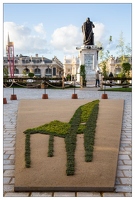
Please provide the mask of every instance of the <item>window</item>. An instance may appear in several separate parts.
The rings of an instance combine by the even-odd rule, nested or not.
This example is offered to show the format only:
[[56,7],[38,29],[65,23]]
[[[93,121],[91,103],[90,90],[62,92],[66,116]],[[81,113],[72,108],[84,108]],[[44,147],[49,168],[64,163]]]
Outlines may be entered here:
[[28,74],[30,71],[28,68],[25,68],[23,71],[23,72]]
[[56,68],[53,68],[53,76],[56,76]]
[[37,67],[34,71],[34,75],[37,77],[41,77],[41,70]]
[[16,67],[14,70],[14,74],[19,74],[19,71]]

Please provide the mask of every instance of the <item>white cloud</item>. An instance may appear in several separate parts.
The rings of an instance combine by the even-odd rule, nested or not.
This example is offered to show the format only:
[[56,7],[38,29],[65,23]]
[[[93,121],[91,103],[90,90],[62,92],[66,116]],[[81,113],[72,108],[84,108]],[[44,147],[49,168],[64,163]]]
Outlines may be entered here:
[[95,44],[97,42],[101,42],[101,44],[103,40],[104,42],[105,38],[105,28],[104,24],[100,23],[95,23],[97,22],[94,23],[95,27],[93,30],[94,34]]
[[81,45],[82,43],[82,35],[81,30],[77,27],[72,25],[68,25],[70,26],[67,26],[56,29],[52,35],[52,38],[51,43],[56,50],[60,50],[64,52],[65,53],[76,53],[76,47]]
[[[76,54],[77,52],[76,48],[78,45],[78,47],[83,45],[83,36],[81,28],[79,28],[73,25],[68,25],[70,26],[67,26],[56,29],[52,35],[52,38],[51,43],[53,46],[55,50],[63,51],[66,54]],[[99,42],[101,42],[103,44],[104,48],[107,46],[109,37],[109,33],[106,29],[104,25],[104,24],[96,22],[95,23],[95,28],[93,29],[94,35],[94,44],[96,44]]]
[[[65,27],[58,28],[54,31],[51,38],[50,44],[49,46],[49,40],[47,43],[46,36],[46,32],[42,23],[39,24],[33,27],[33,29],[25,25],[18,25],[13,22],[5,22],[4,25],[4,55],[6,54],[5,50],[7,42],[8,34],[9,32],[10,40],[15,43],[14,44],[15,54],[32,55],[38,53],[43,55],[48,54],[48,56],[52,54],[52,58],[54,53],[57,57],[57,53],[59,56],[59,52],[61,52],[61,56],[68,55],[78,55],[78,50],[77,52],[76,47],[79,47],[83,45],[83,36],[81,28],[73,25],[63,26]],[[94,22],[95,26],[93,30],[94,34],[94,38],[95,44],[99,41],[103,44],[104,48],[106,48],[108,44],[109,40],[109,33],[106,29],[103,23]],[[111,43],[110,47],[114,46]],[[52,51],[53,48],[53,52]]]
[[44,34],[45,37],[45,31],[42,23],[40,23],[36,26],[34,26],[34,30],[38,33],[40,34]]
[[[94,23],[95,27],[93,30],[94,34],[95,45],[96,44],[98,44],[100,42],[102,45],[106,53],[107,50],[109,50],[111,55],[114,54],[114,53],[116,50],[117,41],[115,37],[114,39],[113,37],[109,31],[109,30],[106,29],[105,25],[101,23],[96,22]],[[109,42],[109,39],[111,35],[112,37],[112,42]]]
[[[15,55],[18,54],[26,54],[24,55],[31,53],[32,55],[36,53],[45,53],[49,51],[46,49],[45,49],[47,42],[45,38],[46,37],[40,37],[39,34],[32,35],[32,30],[29,28],[23,25],[18,25],[13,22],[5,22],[4,25],[4,56],[5,54],[5,50],[7,42],[8,37],[8,33],[9,33],[10,41],[14,42],[14,47]],[[41,28],[37,29],[38,30],[43,30],[43,27],[41,26],[36,26]]]

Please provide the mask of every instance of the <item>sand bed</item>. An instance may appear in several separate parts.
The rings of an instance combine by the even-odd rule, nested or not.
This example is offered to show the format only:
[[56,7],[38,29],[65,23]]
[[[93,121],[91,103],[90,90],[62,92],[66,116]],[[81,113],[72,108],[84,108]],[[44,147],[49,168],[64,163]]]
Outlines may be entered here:
[[77,142],[75,154],[75,175],[71,176],[66,176],[66,158],[65,143],[63,138],[55,137],[54,140],[54,157],[47,157],[49,135],[35,134],[31,135],[31,162],[32,160],[31,168],[25,168],[24,151],[25,153],[25,134],[22,132],[27,129],[36,127],[54,120],[59,120],[67,123],[73,115],[75,111],[79,106],[91,101],[91,100],[72,99],[66,100],[40,100],[21,100],[19,104],[17,122],[16,148],[15,153],[15,191],[113,191],[114,189],[116,175],[118,155],[123,113],[124,100],[100,100],[99,108],[99,112],[95,137],[95,141],[93,157],[93,161],[89,163],[85,163],[84,155],[83,134],[77,135]]

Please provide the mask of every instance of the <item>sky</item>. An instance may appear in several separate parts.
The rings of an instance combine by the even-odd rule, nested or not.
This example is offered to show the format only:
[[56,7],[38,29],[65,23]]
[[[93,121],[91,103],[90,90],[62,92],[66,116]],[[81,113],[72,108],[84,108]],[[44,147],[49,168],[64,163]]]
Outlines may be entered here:
[[[88,16],[95,26],[93,30],[94,34],[94,44],[98,45],[100,42],[105,50],[109,50],[111,55],[118,56],[118,51],[117,53],[116,47],[119,43],[119,39],[122,32],[123,36],[125,45],[132,46],[132,1],[127,1],[128,3],[110,3],[106,3],[102,1],[97,1],[100,3],[89,3],[92,1],[86,1],[87,3],[83,3],[80,1],[72,1],[73,3],[55,3],[56,1],[53,3],[38,3],[30,1],[23,1],[25,3],[20,3],[21,1],[12,1],[15,3],[10,3],[5,1],[3,4],[3,36],[4,40],[3,45],[4,51],[4,55],[7,55],[5,50],[9,32],[10,41],[14,42],[14,49],[15,55],[20,55],[35,56],[35,54],[51,59],[55,56],[62,62],[63,62],[65,55],[67,58],[75,56],[78,56],[79,51],[75,48],[83,46],[83,35],[81,27]],[[112,36],[112,41],[109,45],[109,37]]]

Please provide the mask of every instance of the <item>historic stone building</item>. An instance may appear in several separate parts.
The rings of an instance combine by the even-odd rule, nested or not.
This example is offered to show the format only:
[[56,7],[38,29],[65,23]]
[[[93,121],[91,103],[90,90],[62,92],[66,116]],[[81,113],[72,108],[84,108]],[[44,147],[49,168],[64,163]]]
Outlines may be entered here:
[[[58,59],[56,56],[51,60],[42,56],[43,57],[39,57],[37,53],[35,56],[28,56],[18,55],[14,57],[14,76],[16,77],[20,77],[25,76],[30,72],[34,73],[34,76],[39,77],[44,77],[57,78],[61,78],[63,74],[63,65]],[[9,66],[8,57],[4,57],[3,60],[4,69],[5,68],[7,68],[9,76],[10,76],[10,71]]]
[[71,80],[71,81],[75,79],[78,81],[77,78],[77,74],[79,73],[78,68],[79,70],[79,57],[74,57],[74,56],[71,58],[66,58],[66,57],[65,55],[63,64],[64,70],[64,77]]
[[[112,72],[114,74],[119,74],[121,71],[121,61],[119,57],[116,57],[116,58],[112,56],[110,56],[107,63],[107,69],[108,73]],[[130,62],[128,63],[132,64],[132,57],[130,56],[125,56],[126,61],[124,62]]]
[[[80,81],[80,79],[78,77],[79,72],[80,74],[79,69],[80,61],[79,57],[74,57],[73,55],[73,57],[69,59],[69,58],[64,57],[64,63],[63,61],[64,71],[64,77],[71,77],[71,82],[74,78],[78,81]],[[121,71],[121,65],[120,58],[116,58],[112,56],[111,55],[109,59],[108,60],[107,65],[107,69],[108,75],[111,71],[115,76],[115,74],[119,74]],[[132,64],[132,57],[130,56],[126,56],[126,60],[128,60],[125,62],[130,62],[128,63]],[[101,72],[102,70],[102,63],[99,63],[98,65],[98,69],[99,68]],[[96,71],[95,72],[96,74]]]

